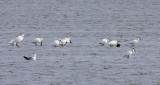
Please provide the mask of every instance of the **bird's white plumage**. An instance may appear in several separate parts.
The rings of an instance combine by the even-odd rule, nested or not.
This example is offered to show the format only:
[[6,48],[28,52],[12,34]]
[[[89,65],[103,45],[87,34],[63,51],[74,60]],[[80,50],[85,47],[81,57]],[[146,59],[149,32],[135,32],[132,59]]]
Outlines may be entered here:
[[66,43],[71,43],[71,39],[68,37],[63,38],[66,40]]
[[35,38],[35,42],[39,43],[42,42],[43,38]]
[[116,40],[112,40],[108,43],[110,46],[114,46],[118,44],[118,41]]
[[24,34],[21,35],[15,38],[15,42],[17,43],[21,42],[24,38]]
[[35,53],[34,56],[31,58],[34,60],[36,60],[37,55]]
[[64,46],[67,42],[66,39],[61,39],[60,41],[60,45]]
[[60,40],[55,40],[53,44],[56,48],[57,47],[60,45]]
[[37,43],[41,43],[41,47],[42,45],[43,38],[34,38],[36,39],[32,42],[36,44],[34,45],[37,45]]
[[129,56],[131,56],[134,52],[135,54],[135,49],[133,47],[132,50],[128,51],[127,52],[125,56],[125,57],[129,58]]
[[19,36],[18,36],[14,39],[13,39],[9,42],[10,44],[18,46],[18,42],[19,43],[23,40],[25,35],[23,34]]
[[70,38],[69,37],[65,37],[65,38],[57,40],[54,41],[53,45],[56,47],[60,46],[58,45],[64,46],[68,43],[72,43]]
[[59,45],[64,46],[68,43],[72,43],[70,38],[69,37],[65,37],[65,38],[57,40],[54,41],[53,44],[55,47],[58,47]]
[[105,44],[107,44],[108,40],[106,39],[102,39],[100,43],[103,47]]
[[14,39],[12,39],[9,43],[9,44],[14,45],[16,45],[16,43]]
[[137,39],[132,40],[131,44],[134,45],[135,45],[140,41],[140,37],[135,38]]

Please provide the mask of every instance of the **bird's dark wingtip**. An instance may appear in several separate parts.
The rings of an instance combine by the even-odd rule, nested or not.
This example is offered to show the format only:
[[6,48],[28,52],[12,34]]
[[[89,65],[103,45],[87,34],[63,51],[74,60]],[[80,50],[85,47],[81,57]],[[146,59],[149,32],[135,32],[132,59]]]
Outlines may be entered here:
[[27,60],[29,60],[28,57],[24,56],[23,57]]

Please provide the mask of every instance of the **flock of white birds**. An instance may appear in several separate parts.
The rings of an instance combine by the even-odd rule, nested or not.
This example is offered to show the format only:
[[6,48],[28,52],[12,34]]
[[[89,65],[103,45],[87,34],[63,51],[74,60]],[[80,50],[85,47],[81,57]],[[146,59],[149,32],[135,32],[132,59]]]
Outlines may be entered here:
[[[106,39],[102,39],[100,43],[98,44],[101,44],[103,46],[108,43],[109,45],[109,46],[113,47],[111,46],[121,47],[121,46],[118,42],[117,40],[111,40],[108,38]],[[130,56],[136,52],[135,48],[134,48],[136,44],[140,41],[140,37],[135,37],[137,38],[133,40],[130,44],[132,45],[132,49],[128,51],[127,52],[125,56],[125,57],[129,58],[129,56]]]
[[[118,42],[118,40],[113,40],[109,39],[109,37],[106,38],[108,39],[102,39],[100,43],[98,44],[101,44],[103,47],[106,43],[107,44],[112,47],[114,46],[118,47],[122,47],[121,46]],[[70,38],[68,37],[64,37],[66,38],[56,40],[53,42],[53,46],[57,47],[60,46],[64,46],[68,43],[72,43]],[[125,56],[125,57],[129,58],[129,56],[130,56],[136,52],[135,48],[133,47],[140,41],[140,37],[137,37],[137,38],[133,40],[130,44],[132,45],[132,49],[128,51],[127,52]],[[19,47],[19,43],[24,39],[25,34],[20,34],[22,35],[18,36],[10,41],[9,44],[12,44],[10,45],[15,46]],[[36,47],[39,42],[42,47],[42,44],[43,38],[35,38],[35,39],[32,43],[36,44],[35,45]],[[22,56],[27,60],[36,60],[36,56],[38,55],[34,54],[32,55],[34,56]]]

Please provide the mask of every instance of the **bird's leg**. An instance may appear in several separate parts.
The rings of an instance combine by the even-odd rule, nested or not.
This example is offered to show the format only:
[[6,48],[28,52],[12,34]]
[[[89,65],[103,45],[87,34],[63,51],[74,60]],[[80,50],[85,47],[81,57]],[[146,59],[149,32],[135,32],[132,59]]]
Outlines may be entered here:
[[41,47],[42,45],[42,40],[41,42]]
[[16,43],[16,46],[19,47],[18,43]]
[[129,55],[126,57],[129,58]]
[[37,43],[35,43],[35,46],[37,46]]

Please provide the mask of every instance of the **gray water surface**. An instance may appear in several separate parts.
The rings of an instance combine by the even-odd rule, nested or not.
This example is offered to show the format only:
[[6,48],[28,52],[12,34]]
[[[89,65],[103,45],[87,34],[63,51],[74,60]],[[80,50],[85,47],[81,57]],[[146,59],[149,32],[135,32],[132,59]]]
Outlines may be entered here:
[[[160,38],[160,0],[0,0],[0,68],[0,85],[160,85]],[[108,35],[111,39],[115,39],[119,40],[122,46],[121,48],[113,47],[109,47],[108,45],[102,46],[99,45],[100,40],[107,37]],[[122,57],[125,55],[126,51],[131,49],[129,44],[131,40],[135,39],[139,35],[142,39],[135,47],[137,53],[133,54],[129,59]],[[52,46],[54,40],[63,38],[66,36],[70,37],[73,43],[67,45],[63,47],[56,47],[58,48]],[[11,40],[21,33],[27,34],[24,39],[20,44],[19,48],[15,46],[11,46],[7,43]],[[44,39],[43,46],[35,46],[31,42],[37,37],[41,37]],[[30,55],[34,53],[38,54],[37,55],[37,61],[29,61],[25,60],[22,56],[26,55]]]

